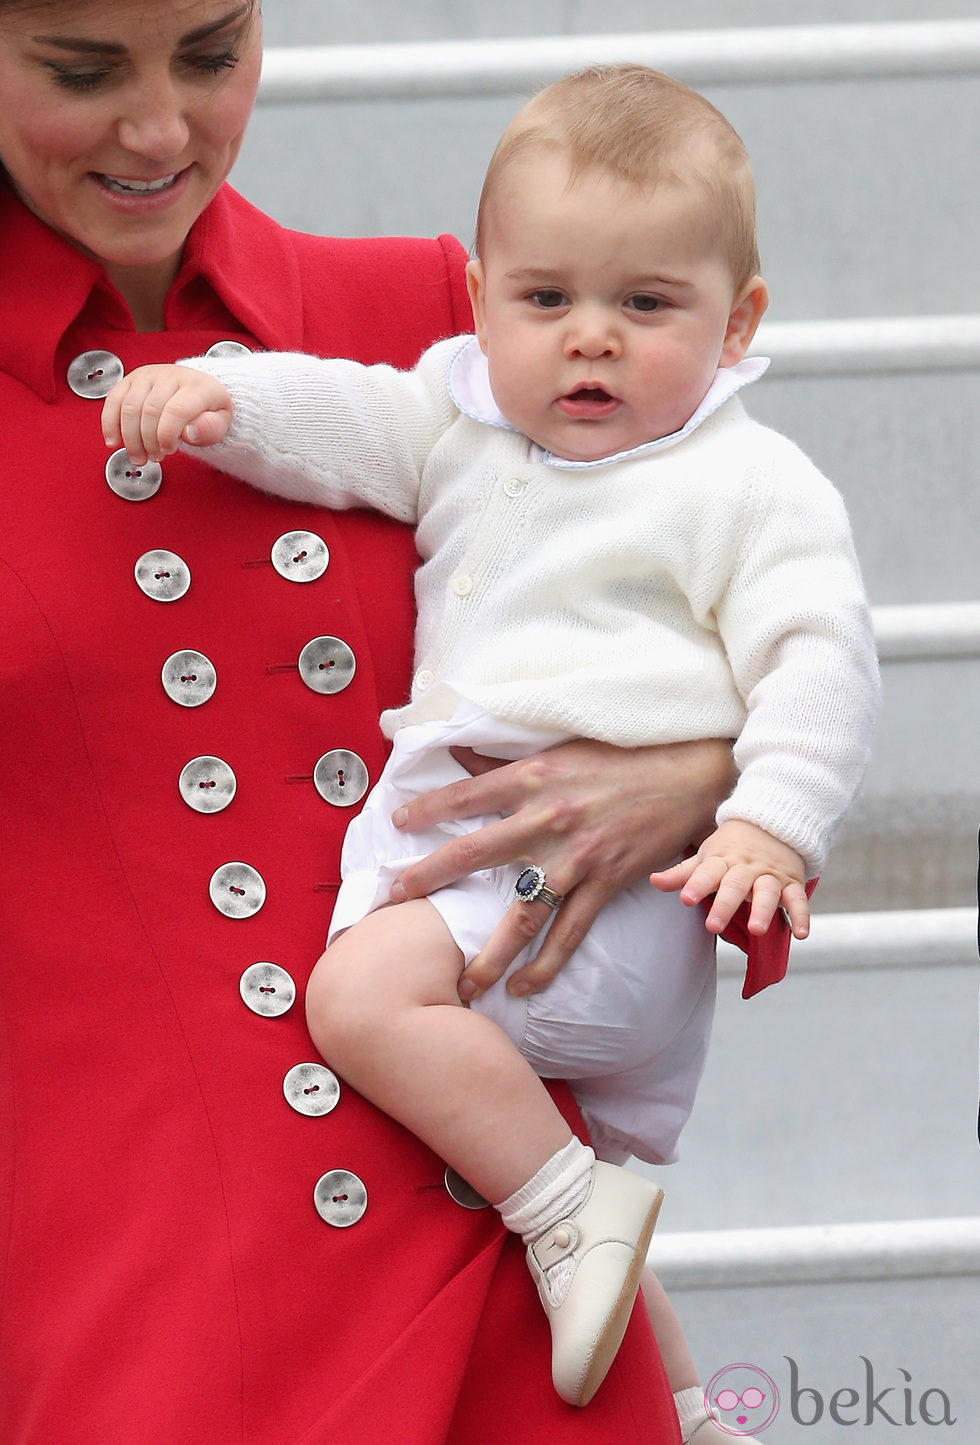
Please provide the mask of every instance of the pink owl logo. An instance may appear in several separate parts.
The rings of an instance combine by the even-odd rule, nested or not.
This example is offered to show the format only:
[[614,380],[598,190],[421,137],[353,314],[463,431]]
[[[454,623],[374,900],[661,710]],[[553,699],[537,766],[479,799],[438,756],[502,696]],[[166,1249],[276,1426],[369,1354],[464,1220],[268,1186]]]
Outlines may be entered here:
[[705,1407],[709,1417],[723,1431],[736,1437],[757,1434],[773,1421],[779,1409],[779,1394],[773,1379],[758,1367],[744,1363],[728,1365],[714,1375],[705,1391]]

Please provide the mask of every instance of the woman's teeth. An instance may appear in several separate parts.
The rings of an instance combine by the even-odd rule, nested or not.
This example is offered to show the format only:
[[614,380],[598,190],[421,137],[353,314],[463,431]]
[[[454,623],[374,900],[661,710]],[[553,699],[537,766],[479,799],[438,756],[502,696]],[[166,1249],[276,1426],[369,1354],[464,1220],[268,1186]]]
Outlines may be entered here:
[[156,192],[171,186],[177,178],[176,173],[159,179],[145,181],[129,179],[122,179],[105,174],[101,174],[101,179],[108,188],[120,194],[143,194]]

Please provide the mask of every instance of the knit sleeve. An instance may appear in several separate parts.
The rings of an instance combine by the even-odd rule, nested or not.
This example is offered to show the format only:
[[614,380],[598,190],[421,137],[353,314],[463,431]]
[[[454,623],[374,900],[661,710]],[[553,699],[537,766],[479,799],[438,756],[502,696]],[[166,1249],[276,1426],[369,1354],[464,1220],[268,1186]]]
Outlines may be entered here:
[[822,869],[834,832],[856,792],[867,765],[879,701],[879,678],[871,621],[843,502],[834,489],[792,444],[781,438],[772,474],[757,479],[752,520],[743,537],[717,619],[737,685],[747,706],[747,718],[734,749],[739,778],[733,793],[718,811],[718,822],[737,817],[757,824],[801,853],[811,878]]
[[364,366],[352,361],[270,351],[245,356],[192,358],[180,363],[217,376],[231,395],[234,417],[224,442],[205,449],[183,448],[256,487],[289,499],[337,508],[370,506],[404,522],[416,522],[421,475],[430,451],[458,414],[446,390],[446,369],[459,342],[452,340],[434,345],[412,371],[399,371],[387,365]]

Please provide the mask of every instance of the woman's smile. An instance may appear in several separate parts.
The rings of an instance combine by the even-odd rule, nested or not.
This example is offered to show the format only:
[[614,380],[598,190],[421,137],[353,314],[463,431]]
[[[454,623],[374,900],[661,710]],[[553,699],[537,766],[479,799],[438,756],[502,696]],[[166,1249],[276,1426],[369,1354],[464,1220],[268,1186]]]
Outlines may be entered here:
[[100,263],[134,309],[162,304],[161,291],[175,275],[190,228],[221,186],[238,154],[255,95],[261,60],[261,22],[257,0],[176,0],[151,6],[143,0],[78,0],[70,6],[27,5],[0,11],[0,164],[23,203],[54,230]]

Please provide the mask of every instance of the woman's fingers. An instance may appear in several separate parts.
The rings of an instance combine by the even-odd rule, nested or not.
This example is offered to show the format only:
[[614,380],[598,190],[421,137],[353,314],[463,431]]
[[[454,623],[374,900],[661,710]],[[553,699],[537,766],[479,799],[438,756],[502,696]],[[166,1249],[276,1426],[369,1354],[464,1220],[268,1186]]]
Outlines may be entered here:
[[522,814],[522,821],[511,817],[495,820],[476,831],[454,837],[408,868],[393,885],[391,895],[393,903],[423,897],[472,873],[515,862],[515,882],[518,873],[517,862],[534,856],[531,850],[535,840],[546,831],[543,821],[529,820]]
[[[553,919],[554,911],[548,904],[536,902],[530,904],[515,902],[505,914],[482,950],[460,977],[458,992],[461,999],[468,1001],[484,992],[501,978],[511,964]],[[532,992],[533,979],[528,980],[521,970],[508,983],[509,992],[519,995]]]
[[[557,912],[539,903],[528,905],[516,904],[509,910],[480,954],[460,977],[460,996],[467,999],[488,988],[500,978],[528,941],[550,923],[546,937],[537,955],[508,979],[506,987],[511,994],[519,996],[540,991],[552,981],[580,946],[599,912],[617,891],[601,887],[590,881],[583,881],[565,894],[565,901]],[[517,909],[531,915],[530,919],[522,919]]]
[[453,755],[462,766],[473,771],[473,775],[417,797],[399,809],[393,816],[396,826],[410,832],[419,832],[443,822],[494,813],[509,813],[526,802],[534,789],[533,770],[526,766],[531,760],[514,763],[506,763],[477,754],[468,749],[453,749]]

